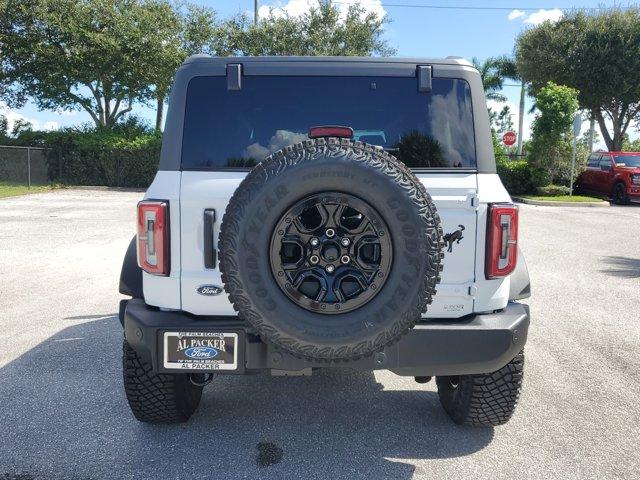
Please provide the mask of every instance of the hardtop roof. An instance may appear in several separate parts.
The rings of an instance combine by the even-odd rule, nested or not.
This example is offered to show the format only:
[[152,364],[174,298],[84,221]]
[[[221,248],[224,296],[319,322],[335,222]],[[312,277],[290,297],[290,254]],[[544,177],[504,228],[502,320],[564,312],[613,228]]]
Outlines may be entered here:
[[197,54],[186,59],[183,64],[202,63],[216,65],[222,65],[230,63],[258,63],[281,62],[324,62],[353,64],[364,63],[418,64],[437,65],[465,66],[466,67],[473,66],[471,62],[461,57],[451,56],[444,58],[406,57],[364,57],[342,56],[251,56],[229,57],[215,57],[204,54]]

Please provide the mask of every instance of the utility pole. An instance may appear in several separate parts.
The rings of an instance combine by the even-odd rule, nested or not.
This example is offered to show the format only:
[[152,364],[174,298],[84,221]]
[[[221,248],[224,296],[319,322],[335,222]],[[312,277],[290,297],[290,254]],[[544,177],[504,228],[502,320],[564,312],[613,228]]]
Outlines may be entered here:
[[582,122],[582,118],[580,114],[577,114],[574,119],[573,124],[573,136],[572,149],[572,158],[570,178],[570,188],[569,195],[572,196],[573,192],[574,181],[575,169],[576,158],[577,142],[577,138],[580,133]]
[[258,0],[254,0],[254,25],[257,25],[258,21]]
[[595,116],[593,112],[591,112],[590,121],[589,131],[588,150],[590,154],[593,150],[593,144],[595,125]]
[[525,106],[525,85],[523,80],[521,87],[519,109],[518,126],[517,149],[517,154],[519,160],[522,155],[523,147],[523,126]]

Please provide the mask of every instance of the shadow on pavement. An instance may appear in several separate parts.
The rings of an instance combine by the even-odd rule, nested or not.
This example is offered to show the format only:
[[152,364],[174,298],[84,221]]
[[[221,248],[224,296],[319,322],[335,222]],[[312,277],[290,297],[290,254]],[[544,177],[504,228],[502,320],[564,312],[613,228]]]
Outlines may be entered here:
[[603,262],[610,267],[601,271],[613,276],[627,278],[640,278],[640,259],[618,256],[608,256],[603,258]]
[[87,320],[108,319],[106,318],[117,316],[117,314],[115,313],[110,313],[106,314],[86,315],[72,316],[62,318],[65,320]]
[[[174,426],[154,426],[138,423],[130,413],[122,391],[120,366],[121,329],[116,316],[68,327],[0,369],[0,453],[0,478],[21,475],[36,478],[236,478],[411,478],[414,472],[410,459],[436,459],[468,455],[485,447],[493,438],[493,429],[473,429],[454,425],[442,411],[435,393],[410,380],[402,383],[413,390],[384,390],[372,373],[360,373],[347,370],[320,370],[311,377],[221,376],[205,389],[200,409],[187,424]],[[260,461],[265,451],[277,460]]]

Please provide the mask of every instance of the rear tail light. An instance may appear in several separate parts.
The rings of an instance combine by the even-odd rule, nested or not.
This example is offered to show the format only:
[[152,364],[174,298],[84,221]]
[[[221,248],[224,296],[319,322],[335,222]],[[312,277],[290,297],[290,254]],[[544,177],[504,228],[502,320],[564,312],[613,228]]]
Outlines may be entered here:
[[487,279],[493,279],[507,276],[515,269],[517,261],[518,214],[518,210],[517,206],[509,204],[494,204],[489,206],[488,222],[487,229],[486,261],[485,272]]
[[137,237],[138,247],[138,264],[145,272],[156,275],[169,275],[169,239],[168,216],[168,203],[163,201],[142,201],[138,203]]

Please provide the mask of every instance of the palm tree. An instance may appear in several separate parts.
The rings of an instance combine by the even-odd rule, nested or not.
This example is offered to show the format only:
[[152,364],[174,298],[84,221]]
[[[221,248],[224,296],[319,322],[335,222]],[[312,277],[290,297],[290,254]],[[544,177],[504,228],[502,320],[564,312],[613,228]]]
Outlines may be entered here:
[[518,125],[517,146],[517,155],[522,155],[523,125],[525,110],[526,85],[518,71],[516,61],[514,57],[502,56],[495,59],[495,60],[499,74],[504,78],[511,79],[521,84]]
[[505,101],[506,97],[498,92],[502,90],[504,78],[500,69],[499,59],[491,57],[487,58],[482,64],[475,56],[472,59],[473,66],[479,71],[485,93],[487,99],[499,101]]

